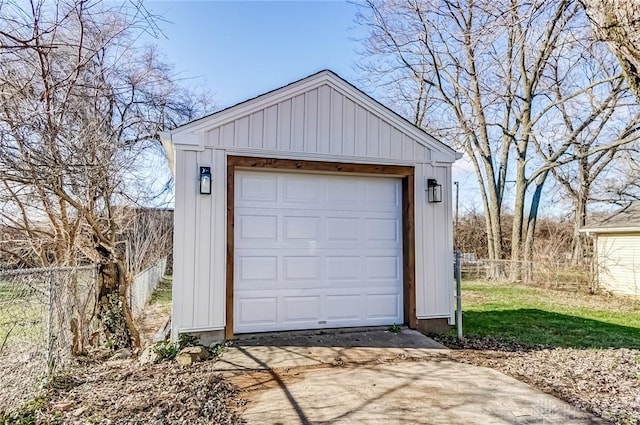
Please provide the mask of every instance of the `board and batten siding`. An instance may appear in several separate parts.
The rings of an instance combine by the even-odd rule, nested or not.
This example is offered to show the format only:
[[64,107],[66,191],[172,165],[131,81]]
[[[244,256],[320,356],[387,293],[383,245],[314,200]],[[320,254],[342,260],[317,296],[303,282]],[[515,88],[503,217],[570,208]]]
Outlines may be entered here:
[[640,296],[640,234],[636,233],[613,233],[609,234],[603,233],[597,235],[598,282],[602,288],[617,294]]
[[328,85],[323,85],[309,91],[234,120],[219,127],[207,131],[202,135],[204,148],[235,148],[237,153],[250,151],[257,152],[288,152],[308,154],[320,154],[355,159],[369,158],[391,162],[399,160],[410,161],[431,161],[431,151],[425,146],[353,100]]
[[[172,132],[172,152],[176,199],[175,204],[174,271],[172,337],[176,339],[179,332],[221,330],[225,328],[226,288],[226,272],[227,156],[249,156],[296,160],[413,166],[415,171],[415,211],[416,315],[418,319],[437,318],[453,319],[451,166],[455,152],[427,135],[415,130],[351,86],[347,86],[333,76],[320,75],[298,83],[302,89],[284,95],[278,90],[220,113]],[[211,166],[213,177],[212,195],[198,194],[198,166]],[[435,178],[443,185],[443,202],[434,204],[427,203],[426,178]]]

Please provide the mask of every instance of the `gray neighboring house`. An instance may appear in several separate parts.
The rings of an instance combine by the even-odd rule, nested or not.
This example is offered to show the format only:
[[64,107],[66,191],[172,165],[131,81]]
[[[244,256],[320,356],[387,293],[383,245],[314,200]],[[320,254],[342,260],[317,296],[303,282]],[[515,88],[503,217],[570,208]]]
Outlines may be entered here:
[[594,237],[594,247],[596,271],[596,279],[601,288],[617,294],[636,296],[640,296],[640,201],[635,201],[614,213],[603,220],[585,227],[581,231]]

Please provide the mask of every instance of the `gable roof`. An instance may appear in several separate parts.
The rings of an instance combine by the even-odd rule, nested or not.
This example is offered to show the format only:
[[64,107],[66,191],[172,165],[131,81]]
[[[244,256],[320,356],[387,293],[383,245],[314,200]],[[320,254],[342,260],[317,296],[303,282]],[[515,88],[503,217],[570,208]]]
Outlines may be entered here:
[[635,231],[640,231],[640,201],[634,201],[602,220],[586,226],[580,230],[581,232],[594,233],[617,233]]
[[432,136],[403,117],[359,89],[332,71],[324,70],[294,82],[244,101],[178,127],[168,132],[164,132],[160,135],[166,149],[169,145],[180,146],[190,146],[203,148],[202,139],[199,135],[217,127],[222,126],[234,120],[270,106],[283,100],[292,97],[301,92],[326,84],[343,93],[356,102],[375,112],[399,129],[410,135],[420,144],[429,149],[439,153],[442,158],[451,163],[463,155]]

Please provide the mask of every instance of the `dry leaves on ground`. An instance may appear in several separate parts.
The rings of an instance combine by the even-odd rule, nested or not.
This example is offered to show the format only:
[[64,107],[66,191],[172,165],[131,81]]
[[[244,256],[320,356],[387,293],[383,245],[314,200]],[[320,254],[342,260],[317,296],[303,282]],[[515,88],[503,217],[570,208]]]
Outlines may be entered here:
[[237,398],[237,389],[212,370],[213,362],[205,362],[183,368],[173,362],[140,366],[135,360],[121,360],[75,367],[67,373],[68,378],[60,377],[51,386],[44,420],[58,417],[65,424],[154,424],[159,425],[182,424],[242,424],[234,410],[244,402]]
[[579,408],[587,410],[594,414],[621,425],[640,425],[640,350],[622,349],[584,349],[562,348],[545,349],[541,347],[533,348],[510,344],[486,338],[471,338],[461,344],[454,340],[441,338],[441,342],[459,350],[452,350],[451,355],[455,360],[493,368],[531,385],[545,392],[556,396]]

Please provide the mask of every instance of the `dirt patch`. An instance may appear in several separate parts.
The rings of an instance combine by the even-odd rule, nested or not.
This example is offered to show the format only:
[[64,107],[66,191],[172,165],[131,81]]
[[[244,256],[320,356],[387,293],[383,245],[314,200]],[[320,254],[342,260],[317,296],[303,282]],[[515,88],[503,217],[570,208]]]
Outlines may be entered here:
[[487,295],[475,292],[465,292],[462,299],[465,304],[470,303],[479,303],[484,302],[490,298]]
[[493,368],[560,398],[579,408],[583,409],[620,425],[640,425],[640,350],[622,349],[582,349],[529,347],[505,343],[487,338],[466,340],[462,345],[454,340],[440,337],[440,341],[453,348],[459,348],[449,352],[449,356],[458,361]]
[[50,386],[45,396],[46,404],[39,416],[43,423],[86,424],[155,424],[159,425],[180,424],[243,424],[234,411],[245,402],[237,396],[238,390],[210,368],[214,362],[205,362],[188,367],[180,367],[175,362],[140,366],[134,359],[74,366],[63,376],[57,378]]
[[136,324],[140,333],[141,342],[141,346],[144,347],[152,343],[155,336],[159,330],[169,318],[171,313],[171,308],[170,304],[163,304],[156,303],[146,306],[140,317],[136,319]]

